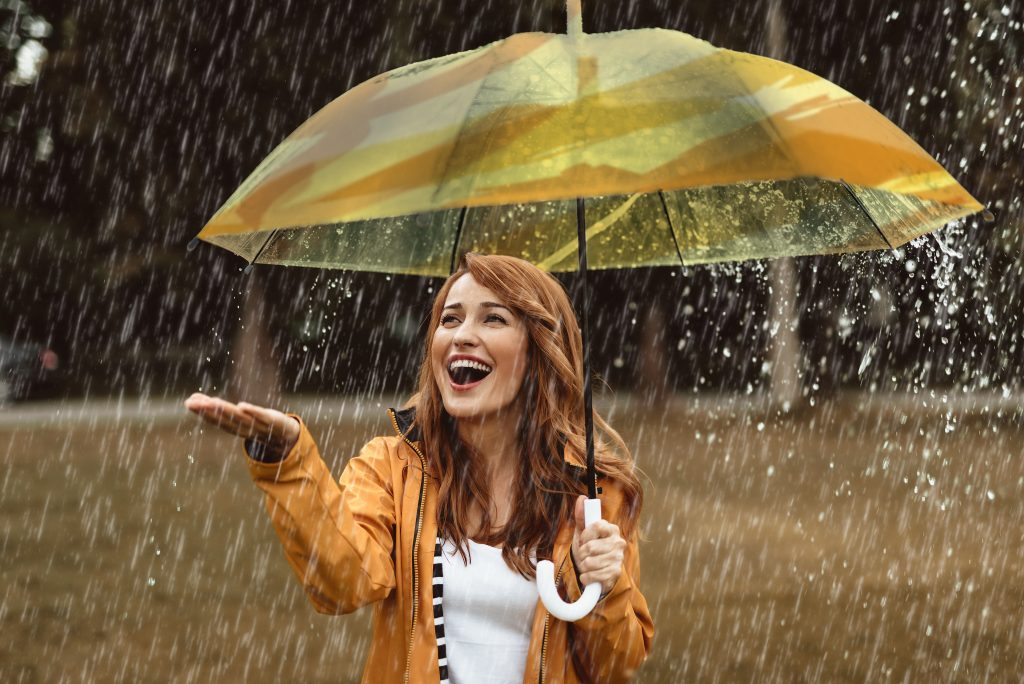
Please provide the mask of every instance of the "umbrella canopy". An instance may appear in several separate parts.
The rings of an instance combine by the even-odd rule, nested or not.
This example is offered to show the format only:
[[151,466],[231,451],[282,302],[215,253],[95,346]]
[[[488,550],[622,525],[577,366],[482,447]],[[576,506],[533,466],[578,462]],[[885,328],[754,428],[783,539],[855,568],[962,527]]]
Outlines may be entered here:
[[414,64],[380,75],[343,94],[302,125],[264,160],[197,236],[253,262],[444,276],[462,251],[517,255],[553,272],[576,269],[576,198],[584,197],[591,269],[713,262],[897,247],[952,220],[984,209],[934,159],[877,111],[829,81],[791,65],[763,57],[721,49],[683,33],[658,28],[583,35],[576,16],[568,34],[521,33],[478,49]]

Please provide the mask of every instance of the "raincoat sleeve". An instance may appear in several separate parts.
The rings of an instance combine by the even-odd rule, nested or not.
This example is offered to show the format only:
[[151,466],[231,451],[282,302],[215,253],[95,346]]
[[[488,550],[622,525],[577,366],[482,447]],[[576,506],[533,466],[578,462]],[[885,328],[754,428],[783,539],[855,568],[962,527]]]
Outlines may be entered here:
[[369,442],[357,456],[348,462],[340,479],[336,481],[320,456],[310,432],[298,416],[301,425],[300,436],[290,452],[281,461],[271,462],[256,460],[246,450],[250,472],[256,484],[266,495],[266,506],[289,563],[318,612],[332,614],[349,613],[367,604],[387,597],[396,585],[395,567],[393,558],[395,511],[388,450],[382,437]]
[[[639,557],[637,535],[634,531],[624,554],[622,573],[611,590],[599,602],[590,614],[570,625],[569,638],[575,668],[585,681],[602,682],[625,682],[630,680],[649,653],[654,630],[653,622],[646,600],[639,590]],[[576,569],[572,567],[562,575],[565,579],[564,591],[567,601],[574,602],[582,593],[578,581]],[[610,506],[606,510],[606,519],[616,521],[616,510]]]

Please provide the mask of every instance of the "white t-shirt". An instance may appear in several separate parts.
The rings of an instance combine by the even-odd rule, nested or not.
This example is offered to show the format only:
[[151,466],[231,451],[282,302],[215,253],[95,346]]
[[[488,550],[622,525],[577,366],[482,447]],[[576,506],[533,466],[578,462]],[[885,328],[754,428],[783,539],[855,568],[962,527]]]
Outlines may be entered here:
[[507,566],[501,556],[501,549],[469,541],[469,565],[465,565],[451,542],[446,540],[442,550],[444,631],[449,680],[451,684],[522,684],[538,595],[534,582],[527,580]]

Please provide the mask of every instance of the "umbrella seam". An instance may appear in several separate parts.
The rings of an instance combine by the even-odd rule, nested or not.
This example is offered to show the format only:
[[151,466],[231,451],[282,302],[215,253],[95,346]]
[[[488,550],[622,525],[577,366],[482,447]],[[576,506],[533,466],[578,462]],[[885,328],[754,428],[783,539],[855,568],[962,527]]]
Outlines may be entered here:
[[533,54],[531,54],[526,58],[534,64],[544,75],[550,82],[558,87],[564,92],[566,96],[571,97],[574,95],[565,85],[553,77],[548,70],[548,68],[537,60]]
[[458,250],[465,221],[468,210],[468,206],[462,206],[456,228],[456,232],[450,262],[450,269],[449,274],[454,273],[456,266],[456,259],[458,255]]
[[[753,96],[755,92],[739,74],[732,73],[733,81],[740,84],[749,94],[736,100],[741,100],[760,112],[761,116],[757,118],[756,122],[759,126],[776,144],[776,148],[785,159],[794,176],[799,175],[800,165],[795,162],[786,143],[786,139],[780,132],[762,103]],[[764,59],[785,63],[774,57],[768,57],[760,56]]]
[[463,123],[459,126],[459,130],[452,144],[451,149],[444,163],[444,167],[440,176],[440,180],[432,195],[432,201],[436,201],[441,189],[445,186],[449,167],[463,137],[465,129],[465,122],[484,87],[487,83],[487,79],[491,74],[494,65],[492,58],[492,63],[486,74],[480,79],[480,83],[468,105],[463,119]]
[[679,258],[681,267],[685,267],[685,263],[682,256],[680,247],[673,227],[671,218],[663,191],[659,189],[658,194],[660,200],[665,214],[669,232]]
[[258,262],[258,260],[263,254],[271,242],[272,242],[279,231],[279,229],[275,229],[270,231],[270,235],[257,252],[250,263],[252,265]]
[[857,205],[874,227],[891,251],[895,249],[892,244],[868,211],[866,207],[855,193],[852,188],[844,179],[840,179],[840,182]]

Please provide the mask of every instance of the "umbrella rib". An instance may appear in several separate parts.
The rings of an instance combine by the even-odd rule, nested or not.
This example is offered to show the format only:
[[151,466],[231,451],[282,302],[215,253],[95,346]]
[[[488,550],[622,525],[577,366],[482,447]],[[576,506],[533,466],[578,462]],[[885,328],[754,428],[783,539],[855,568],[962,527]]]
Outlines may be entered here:
[[668,209],[666,200],[662,190],[658,190],[658,195],[665,213],[668,229],[677,253],[681,266],[685,267],[680,247],[673,228],[672,223],[671,216]]
[[253,266],[263,254],[266,249],[276,236],[279,231],[278,229],[273,229],[267,239],[259,249],[256,254],[247,266],[245,271],[249,273]]
[[[460,144],[464,136],[465,124],[465,120],[459,127],[459,128],[447,157],[444,163],[444,167],[436,187],[431,198],[432,202],[436,200],[447,180],[448,172]],[[490,68],[487,73],[482,77],[474,95],[467,108],[466,113],[467,117],[470,111],[486,84],[487,78],[490,74]]]
[[450,274],[455,272],[456,265],[456,260],[458,256],[458,250],[468,208],[467,206],[462,206],[456,228],[456,232],[451,256],[450,263]]
[[857,205],[869,220],[891,251],[895,249],[887,237],[882,231],[877,223],[870,214],[865,206],[860,199],[855,193],[850,185],[844,180],[840,178],[840,182]]

